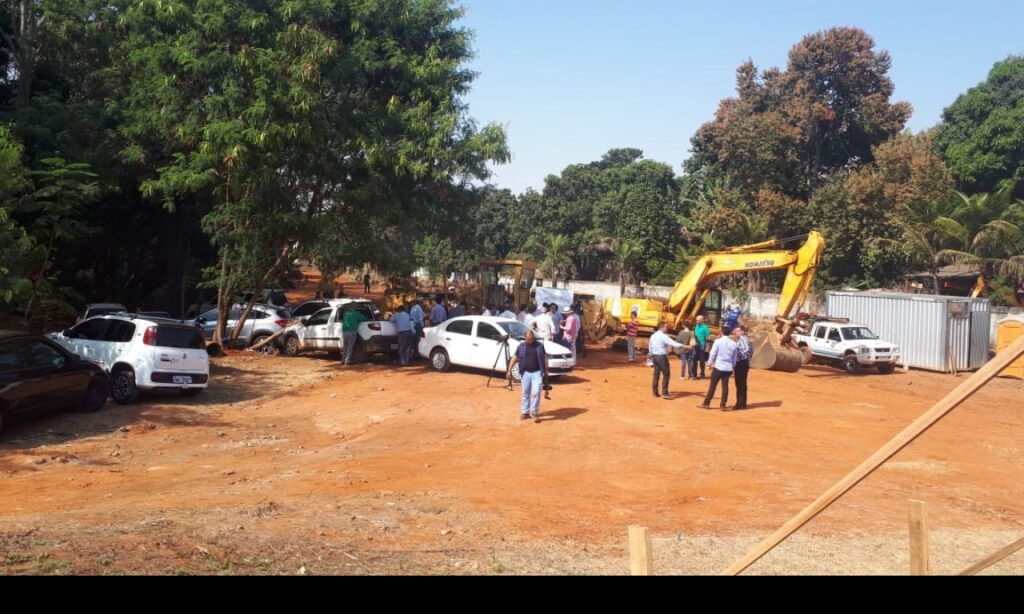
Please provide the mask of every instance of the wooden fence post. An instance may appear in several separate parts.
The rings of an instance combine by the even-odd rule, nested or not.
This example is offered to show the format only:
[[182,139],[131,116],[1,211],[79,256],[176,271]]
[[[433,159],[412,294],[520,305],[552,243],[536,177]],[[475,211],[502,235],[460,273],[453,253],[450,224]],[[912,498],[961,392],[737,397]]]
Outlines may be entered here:
[[910,563],[910,574],[916,576],[925,576],[930,575],[929,542],[929,531],[927,509],[927,502],[911,500],[910,504],[909,519]]
[[629,527],[629,541],[631,570],[631,574],[635,576],[646,576],[653,575],[653,565],[651,539],[648,528],[634,525]]

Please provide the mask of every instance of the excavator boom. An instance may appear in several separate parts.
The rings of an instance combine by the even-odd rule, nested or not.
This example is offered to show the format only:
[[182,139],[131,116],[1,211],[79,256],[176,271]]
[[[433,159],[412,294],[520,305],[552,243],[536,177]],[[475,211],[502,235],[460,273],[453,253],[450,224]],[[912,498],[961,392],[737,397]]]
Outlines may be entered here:
[[755,271],[786,270],[786,276],[779,297],[775,326],[776,339],[769,346],[762,344],[758,349],[763,360],[754,359],[751,366],[792,371],[799,369],[801,358],[798,350],[790,348],[790,340],[795,324],[795,316],[807,297],[824,249],[824,238],[820,233],[813,231],[808,234],[804,243],[795,251],[776,249],[784,242],[775,240],[708,253],[693,264],[673,290],[667,305],[668,311],[674,315],[674,328],[678,329],[684,323],[692,324],[702,308],[710,290],[710,282],[717,276]]

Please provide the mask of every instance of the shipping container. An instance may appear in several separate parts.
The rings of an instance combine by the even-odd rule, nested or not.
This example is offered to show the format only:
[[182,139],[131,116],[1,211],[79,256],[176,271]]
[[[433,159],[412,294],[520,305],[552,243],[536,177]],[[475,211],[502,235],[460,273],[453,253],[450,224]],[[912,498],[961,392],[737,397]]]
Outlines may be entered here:
[[989,299],[878,292],[829,292],[826,297],[828,317],[847,318],[852,322],[867,325],[882,339],[896,343],[900,349],[901,356],[900,363],[916,368],[944,372],[976,370],[982,367],[989,359],[991,305]]

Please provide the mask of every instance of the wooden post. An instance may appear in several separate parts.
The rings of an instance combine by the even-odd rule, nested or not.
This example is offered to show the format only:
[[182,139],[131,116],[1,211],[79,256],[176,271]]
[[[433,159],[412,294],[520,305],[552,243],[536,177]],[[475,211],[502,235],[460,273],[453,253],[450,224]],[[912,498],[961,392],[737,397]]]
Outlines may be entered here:
[[910,563],[910,574],[916,576],[925,576],[930,575],[929,542],[929,532],[927,512],[927,502],[911,500],[909,519]]
[[651,539],[648,528],[634,525],[629,527],[629,541],[631,570],[631,574],[635,576],[648,576],[653,575],[653,564]]
[[1018,551],[1024,549],[1024,538],[1022,538],[991,555],[977,564],[963,571],[959,575],[969,576],[974,575],[995,564]]
[[820,513],[931,427],[1024,354],[1024,336],[1022,336],[981,369],[966,380],[848,474],[725,571],[722,575],[737,575],[762,557]]

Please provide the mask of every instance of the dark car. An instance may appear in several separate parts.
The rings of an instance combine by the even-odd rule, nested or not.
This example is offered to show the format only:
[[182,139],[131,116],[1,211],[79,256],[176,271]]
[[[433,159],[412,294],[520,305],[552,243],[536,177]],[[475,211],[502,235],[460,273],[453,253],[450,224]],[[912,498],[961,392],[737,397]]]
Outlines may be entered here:
[[14,331],[0,331],[0,432],[8,420],[32,413],[63,409],[73,409],[84,412],[98,411],[105,405],[109,390],[108,378],[99,365],[82,359],[44,337]]

